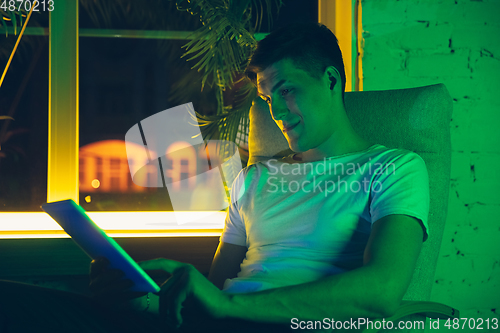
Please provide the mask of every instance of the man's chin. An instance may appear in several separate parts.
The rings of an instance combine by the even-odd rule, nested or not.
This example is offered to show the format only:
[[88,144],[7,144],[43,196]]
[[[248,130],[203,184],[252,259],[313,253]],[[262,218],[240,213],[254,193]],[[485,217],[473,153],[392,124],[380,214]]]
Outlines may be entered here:
[[288,141],[289,145],[290,150],[291,150],[295,153],[301,153],[306,151],[306,150],[302,148],[295,142]]

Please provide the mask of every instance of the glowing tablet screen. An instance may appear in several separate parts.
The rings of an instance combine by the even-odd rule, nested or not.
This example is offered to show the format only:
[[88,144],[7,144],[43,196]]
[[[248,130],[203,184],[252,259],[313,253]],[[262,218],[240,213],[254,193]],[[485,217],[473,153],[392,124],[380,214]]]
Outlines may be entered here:
[[43,204],[41,208],[53,218],[90,258],[105,257],[110,261],[110,268],[114,268],[122,270],[125,274],[125,278],[132,280],[135,284],[130,291],[155,292],[159,292],[160,288],[147,274],[123,249],[115,240],[110,237],[90,219],[83,208],[75,203],[72,199],[60,201]]

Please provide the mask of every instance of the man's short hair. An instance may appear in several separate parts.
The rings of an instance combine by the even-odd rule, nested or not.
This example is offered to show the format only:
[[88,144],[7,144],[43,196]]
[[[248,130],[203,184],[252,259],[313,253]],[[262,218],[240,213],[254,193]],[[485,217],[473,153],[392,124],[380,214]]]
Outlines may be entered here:
[[318,23],[295,23],[276,30],[258,42],[256,50],[251,57],[245,70],[245,74],[256,86],[257,73],[261,72],[273,64],[284,59],[289,59],[299,68],[307,72],[313,77],[319,79],[328,66],[334,66],[338,71],[341,77],[342,85],[342,99],[344,102],[344,96],[346,80],[343,60],[336,36],[325,25]]

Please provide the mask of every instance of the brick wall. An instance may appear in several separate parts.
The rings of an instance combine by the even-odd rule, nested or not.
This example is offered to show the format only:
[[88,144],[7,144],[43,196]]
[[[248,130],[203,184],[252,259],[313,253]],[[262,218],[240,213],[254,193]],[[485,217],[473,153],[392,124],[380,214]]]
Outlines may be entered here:
[[397,89],[444,83],[452,96],[454,109],[451,123],[452,153],[451,183],[447,224],[444,235],[431,300],[445,303],[461,310],[461,317],[500,318],[500,98],[500,20],[500,0],[364,0],[362,21],[364,42],[363,77],[364,90]]

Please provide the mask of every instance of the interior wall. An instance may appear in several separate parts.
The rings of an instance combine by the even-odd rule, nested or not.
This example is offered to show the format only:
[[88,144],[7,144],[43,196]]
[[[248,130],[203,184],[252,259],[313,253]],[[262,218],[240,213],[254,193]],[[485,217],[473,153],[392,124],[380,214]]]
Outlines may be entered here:
[[497,17],[500,12],[500,0],[363,0],[362,5],[362,18],[364,45],[364,56],[362,61],[363,83],[364,90],[377,90],[407,88],[440,83],[444,83],[453,99],[453,114],[451,122],[452,158],[451,180],[448,215],[432,293],[432,301],[442,302],[461,310],[461,317],[485,318],[500,318],[500,193],[498,189],[500,182],[499,168],[500,162],[499,110],[500,72],[500,24]]

